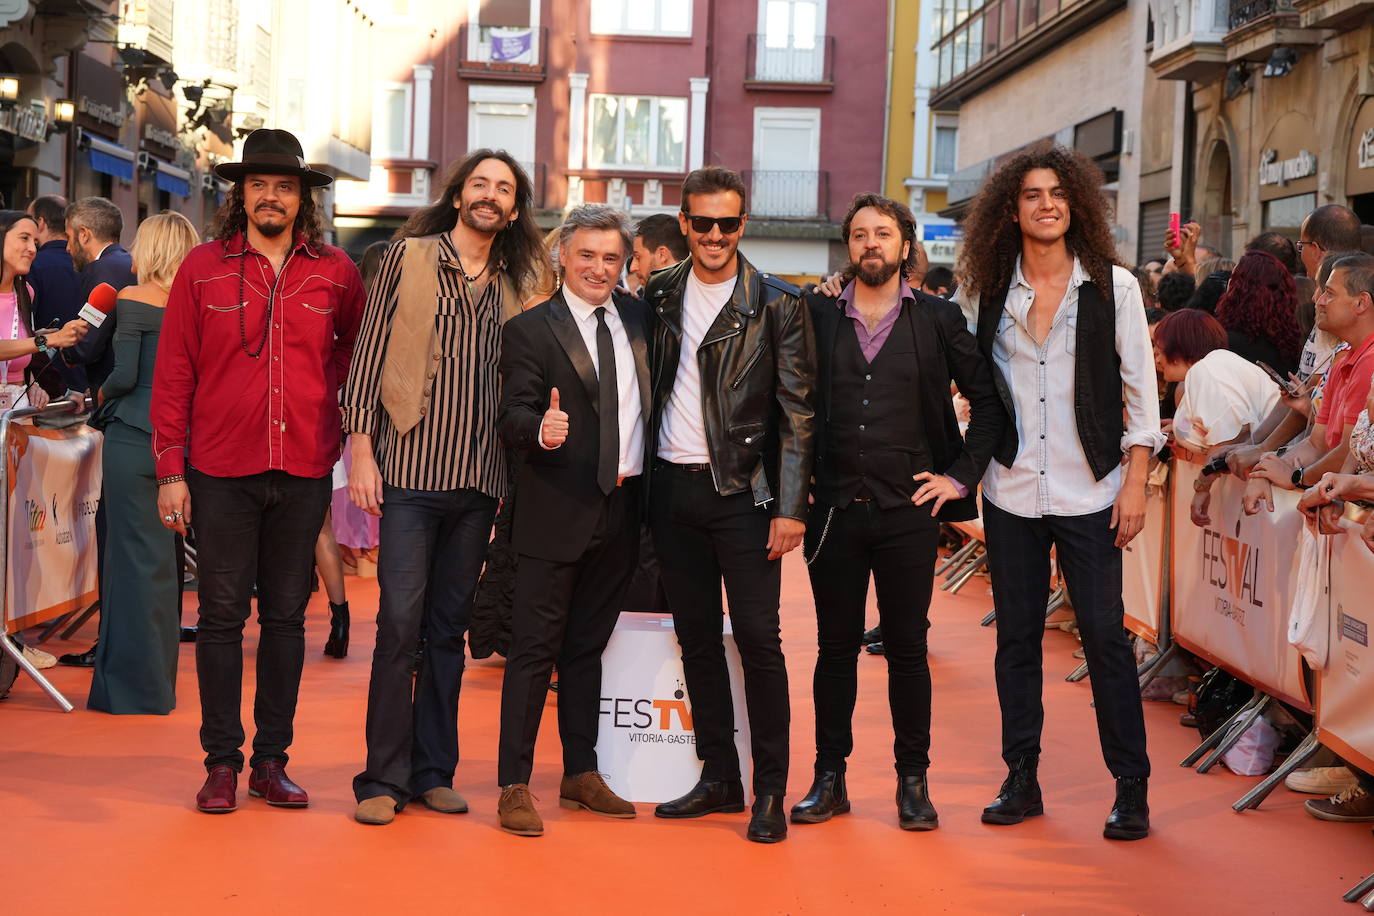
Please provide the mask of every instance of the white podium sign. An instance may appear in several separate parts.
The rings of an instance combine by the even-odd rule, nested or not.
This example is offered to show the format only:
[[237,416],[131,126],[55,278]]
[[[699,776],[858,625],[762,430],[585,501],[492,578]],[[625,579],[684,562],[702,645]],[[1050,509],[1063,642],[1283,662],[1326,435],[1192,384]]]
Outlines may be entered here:
[[[598,765],[613,792],[635,803],[656,803],[676,798],[688,791],[699,779],[702,763],[697,757],[692,705],[687,693],[678,644],[670,614],[622,612],[604,654],[597,753]],[[750,744],[741,665],[726,616],[724,644],[734,708],[736,746],[747,791],[751,767]]]

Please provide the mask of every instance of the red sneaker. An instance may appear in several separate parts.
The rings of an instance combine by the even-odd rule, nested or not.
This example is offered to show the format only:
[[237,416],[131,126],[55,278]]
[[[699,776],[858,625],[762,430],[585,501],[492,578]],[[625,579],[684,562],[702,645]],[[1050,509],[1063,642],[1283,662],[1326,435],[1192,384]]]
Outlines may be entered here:
[[237,807],[236,793],[238,772],[228,765],[218,765],[210,768],[206,781],[196,797],[196,807],[201,812],[214,814],[234,812]]
[[285,774],[283,764],[278,761],[271,761],[253,768],[249,781],[249,796],[264,798],[269,805],[294,808],[305,807],[309,804],[308,794]]

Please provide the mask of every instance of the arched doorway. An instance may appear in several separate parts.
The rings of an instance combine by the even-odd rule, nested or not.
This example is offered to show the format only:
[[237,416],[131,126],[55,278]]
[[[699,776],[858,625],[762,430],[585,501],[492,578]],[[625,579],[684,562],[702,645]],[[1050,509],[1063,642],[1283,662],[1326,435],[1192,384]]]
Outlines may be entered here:
[[1204,181],[1200,213],[1193,214],[1193,219],[1202,225],[1202,242],[1215,247],[1226,256],[1230,256],[1232,246],[1231,242],[1233,209],[1231,159],[1229,146],[1223,140],[1216,140],[1210,149],[1203,172]]

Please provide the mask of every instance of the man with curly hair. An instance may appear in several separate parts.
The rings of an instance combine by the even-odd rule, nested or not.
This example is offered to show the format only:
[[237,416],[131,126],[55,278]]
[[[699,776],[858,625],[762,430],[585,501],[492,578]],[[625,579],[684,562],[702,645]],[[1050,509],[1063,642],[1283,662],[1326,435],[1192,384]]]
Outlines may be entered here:
[[243,629],[256,593],[261,632],[256,665],[255,725],[249,793],[277,807],[306,807],[309,795],[285,775],[304,654],[304,618],[314,546],[331,499],[331,471],[340,454],[342,426],[337,392],[347,374],[366,297],[359,272],[345,252],[322,243],[322,223],[311,191],[333,179],[307,165],[298,139],[284,130],[260,129],[245,138],[243,161],[216,166],[218,176],[234,183],[213,229],[214,240],[193,249],[179,269],[167,302],[151,400],[152,441],[158,486],[158,512],[164,525],[184,535],[194,516],[198,542],[200,615],[196,654],[202,717],[200,734],[208,776],[195,802],[203,813],[234,812],[245,735],[240,715]]
[[988,179],[965,224],[964,297],[975,310],[979,345],[996,370],[995,380],[1011,421],[983,481],[984,517],[997,618],[996,680],[1002,714],[1002,753],[1010,771],[996,799],[982,812],[985,824],[1014,824],[1044,811],[1037,774],[1042,726],[1042,642],[1052,548],[1064,573],[1084,644],[1104,759],[1116,781],[1116,799],[1103,833],[1110,839],[1138,839],[1148,835],[1147,781],[1150,771],[1134,658],[1123,629],[1122,550],[1141,530],[1146,506],[1145,482],[1149,459],[1162,445],[1151,344],[1138,283],[1126,268],[1117,265],[1101,173],[1085,156],[1056,146],[1041,146],[1017,155]]

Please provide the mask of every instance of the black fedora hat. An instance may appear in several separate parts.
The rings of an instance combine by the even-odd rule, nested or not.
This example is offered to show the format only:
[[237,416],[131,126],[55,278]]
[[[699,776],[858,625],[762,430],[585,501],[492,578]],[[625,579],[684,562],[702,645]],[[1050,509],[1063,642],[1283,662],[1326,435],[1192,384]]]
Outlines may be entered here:
[[244,140],[242,161],[221,164],[214,167],[215,173],[222,179],[232,182],[241,181],[246,175],[255,173],[297,175],[306,187],[320,187],[332,183],[333,177],[309,167],[304,158],[302,145],[294,135],[284,130],[263,128],[252,131]]

